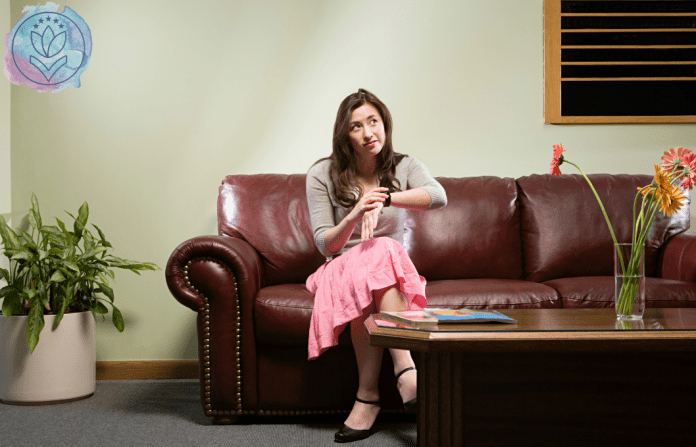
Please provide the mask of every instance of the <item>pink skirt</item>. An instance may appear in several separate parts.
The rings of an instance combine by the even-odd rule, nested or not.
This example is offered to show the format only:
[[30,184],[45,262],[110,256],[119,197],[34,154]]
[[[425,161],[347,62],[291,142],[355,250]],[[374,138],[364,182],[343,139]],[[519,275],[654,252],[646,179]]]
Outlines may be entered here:
[[310,327],[308,350],[309,361],[315,359],[330,347],[337,344],[339,335],[345,328],[347,323],[362,316],[364,311],[373,301],[372,291],[383,289],[398,283],[400,290],[407,296],[410,310],[422,310],[427,304],[425,293],[426,279],[419,275],[404,248],[396,240],[386,237],[379,237],[361,243],[321,266],[306,280],[306,288],[315,295]]

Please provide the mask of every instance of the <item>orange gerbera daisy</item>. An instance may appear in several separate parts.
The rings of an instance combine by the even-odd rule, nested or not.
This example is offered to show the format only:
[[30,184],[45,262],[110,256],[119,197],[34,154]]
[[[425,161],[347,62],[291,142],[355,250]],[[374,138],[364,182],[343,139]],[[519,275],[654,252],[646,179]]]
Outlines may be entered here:
[[553,145],[553,149],[554,148],[552,161],[550,167],[549,173],[555,176],[560,176],[561,174],[559,167],[563,162],[564,158],[562,154],[564,151],[562,144],[560,145]]
[[656,195],[661,195],[661,191],[664,190],[665,186],[669,185],[670,187],[668,177],[666,180],[666,174],[662,171],[658,165],[655,165],[655,176],[651,184],[644,187],[638,187],[637,189],[645,196],[652,193]]
[[653,182],[649,185],[643,188],[638,188],[644,196],[654,192],[654,199],[660,202],[660,211],[666,216],[670,216],[675,212],[680,209],[685,198],[679,187],[673,186],[670,182],[668,174],[655,164],[655,176]]
[[660,202],[660,210],[667,217],[671,216],[674,212],[678,211],[681,207],[685,198],[681,190],[676,186],[672,186],[671,191],[668,193],[662,195]]

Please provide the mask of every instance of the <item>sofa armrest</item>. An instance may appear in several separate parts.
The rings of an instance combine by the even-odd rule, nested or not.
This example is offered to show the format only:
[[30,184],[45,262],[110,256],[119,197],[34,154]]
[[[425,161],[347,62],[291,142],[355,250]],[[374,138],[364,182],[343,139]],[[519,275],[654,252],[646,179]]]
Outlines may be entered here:
[[[203,265],[196,267],[197,273],[192,281],[190,274],[191,265],[197,261],[217,261],[220,265],[225,266],[234,273],[238,286],[243,282],[244,289],[253,301],[260,288],[261,276],[261,262],[258,254],[252,246],[241,239],[225,236],[200,236],[185,241],[174,250],[168,262],[166,269],[166,280],[170,291],[177,301],[195,311],[200,312],[204,310],[201,292],[213,300],[217,295],[216,291],[211,289],[216,282],[215,272]],[[189,276],[185,275],[188,269]]]
[[690,233],[681,233],[669,239],[662,248],[661,265],[660,270],[662,279],[668,279],[691,282],[696,282],[696,234]]
[[167,286],[176,300],[198,313],[198,340],[202,404],[206,415],[217,419],[235,417],[257,406],[256,379],[256,352],[253,321],[253,308],[255,299],[261,286],[262,265],[259,255],[251,245],[242,239],[228,236],[201,236],[187,240],[173,251],[166,268]]

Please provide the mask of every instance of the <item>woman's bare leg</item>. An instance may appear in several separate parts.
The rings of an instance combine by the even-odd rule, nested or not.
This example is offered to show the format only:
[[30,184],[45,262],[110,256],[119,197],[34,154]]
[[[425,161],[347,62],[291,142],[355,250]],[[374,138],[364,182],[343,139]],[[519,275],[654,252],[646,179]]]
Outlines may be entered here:
[[[351,336],[358,366],[359,380],[359,386],[357,397],[364,400],[375,401],[379,399],[378,382],[382,359],[383,349],[371,346],[364,322],[368,316],[377,312],[377,303],[379,303],[379,310],[390,311],[403,311],[408,309],[408,300],[395,285],[387,289],[373,291],[373,303],[366,309],[361,317],[351,322]],[[372,426],[379,412],[380,407],[361,403],[356,401],[352,410],[344,424],[355,430],[367,430]],[[417,374],[414,369],[403,374],[396,383],[404,403],[416,397]],[[389,349],[393,362],[395,375],[407,367],[415,366],[409,350]]]
[[[404,311],[408,310],[408,301],[406,296],[397,288],[398,284],[385,291],[379,304],[380,311]],[[415,370],[410,370],[400,376],[397,382],[397,388],[404,403],[416,397],[417,383],[417,374]],[[391,355],[393,360],[395,375],[406,368],[415,366],[409,350],[389,349]]]
[[[369,344],[369,338],[364,323],[365,319],[371,314],[378,313],[374,302],[366,309],[361,317],[351,322],[351,336],[358,366],[359,380],[358,398],[369,401],[379,401],[378,382],[382,359],[383,349],[374,347]],[[367,430],[372,426],[380,410],[380,406],[364,404],[356,401],[352,410],[344,424],[355,430]]]

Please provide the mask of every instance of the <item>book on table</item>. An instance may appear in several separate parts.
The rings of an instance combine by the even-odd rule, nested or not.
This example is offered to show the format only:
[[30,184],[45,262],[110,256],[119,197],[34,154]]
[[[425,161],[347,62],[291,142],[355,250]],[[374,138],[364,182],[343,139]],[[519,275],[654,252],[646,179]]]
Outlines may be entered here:
[[380,312],[381,318],[391,322],[416,326],[426,325],[445,324],[484,323],[516,323],[516,320],[497,311],[493,310],[453,309],[435,308],[425,308],[427,309],[416,311],[390,312],[384,311]]

